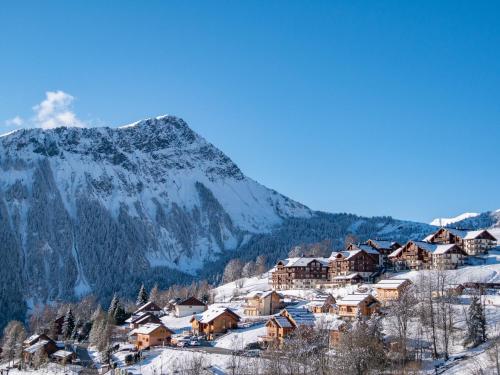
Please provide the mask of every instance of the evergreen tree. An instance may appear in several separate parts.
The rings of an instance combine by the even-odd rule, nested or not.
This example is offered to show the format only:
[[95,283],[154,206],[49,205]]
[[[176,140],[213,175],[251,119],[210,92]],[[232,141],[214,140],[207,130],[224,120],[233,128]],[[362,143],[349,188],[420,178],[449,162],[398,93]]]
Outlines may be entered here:
[[113,319],[116,325],[122,325],[125,321],[127,319],[127,315],[124,308],[120,302],[115,310],[113,317]]
[[79,332],[80,330],[83,325],[83,323],[81,319],[77,319],[75,326],[71,335],[71,338],[75,340],[78,340],[80,335],[79,336]]
[[486,327],[486,320],[483,307],[478,296],[473,296],[471,300],[468,313],[467,328],[466,336],[464,340],[464,345],[467,346],[475,347],[483,343],[487,340]]
[[116,294],[115,293],[108,309],[108,317],[113,318],[115,311],[119,304],[119,300]]
[[64,339],[69,339],[71,336],[75,327],[75,321],[71,308],[70,308],[66,314],[64,318],[64,320],[62,328],[62,334]]
[[158,304],[159,302],[159,289],[157,284],[155,284],[153,288],[151,290],[149,296],[149,301]]
[[149,298],[148,294],[144,286],[144,284],[142,284],[137,298],[136,303],[137,306],[141,306],[148,302]]

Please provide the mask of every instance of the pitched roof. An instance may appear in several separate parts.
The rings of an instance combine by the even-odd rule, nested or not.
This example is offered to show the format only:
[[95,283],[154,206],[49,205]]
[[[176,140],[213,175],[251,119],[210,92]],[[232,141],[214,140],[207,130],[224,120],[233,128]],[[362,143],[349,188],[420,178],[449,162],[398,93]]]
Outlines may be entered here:
[[409,241],[412,243],[428,252],[435,254],[444,254],[456,246],[455,244],[436,244],[423,241]]
[[293,328],[293,324],[289,321],[289,319],[283,316],[276,316],[272,318],[280,327],[285,328]]
[[253,291],[248,293],[248,294],[244,297],[249,299],[254,298],[265,298],[273,293],[275,291],[269,290],[271,291]]
[[360,274],[355,272],[347,275],[339,275],[334,277],[334,280],[349,280],[358,277],[362,277],[359,275]]
[[337,304],[342,305],[356,306],[358,305],[366,299],[369,298],[375,298],[371,295],[369,294],[350,294],[346,296],[341,300],[337,302]]
[[200,314],[195,315],[194,318],[195,319],[202,323],[206,324],[211,322],[217,318],[218,317],[225,313],[228,313],[237,319],[235,320],[239,321],[240,320],[240,316],[235,313],[230,309],[225,307],[212,307]]
[[387,249],[389,249],[397,243],[395,241],[385,240],[375,240],[371,239],[368,241],[370,241],[375,244],[378,248]]
[[320,257],[296,257],[292,258],[288,258],[278,261],[281,262],[286,267],[305,267],[311,262],[315,260],[323,264],[324,265],[328,265],[329,260],[328,258]]
[[411,282],[407,279],[386,279],[378,282],[375,286],[376,288],[385,289],[392,289],[397,288],[405,284]]
[[[338,255],[342,255],[346,260],[348,260],[352,258],[358,254],[364,252],[364,253],[368,253],[366,250],[357,248],[359,249],[355,250],[345,250],[336,252],[332,252],[330,259],[336,259]],[[373,254],[379,254],[379,252],[372,248],[372,252],[373,250],[376,251],[371,253]]]
[[315,324],[315,320],[314,316],[311,312],[304,308],[291,307],[287,307],[279,314],[282,315],[286,311],[290,317],[295,323],[297,326],[304,325],[310,326]]
[[156,323],[148,323],[134,330],[135,333],[140,334],[150,334],[152,333],[161,327],[163,327],[168,331],[172,333],[172,331],[162,324]]
[[403,248],[404,247],[399,247],[399,248],[395,250],[391,253],[390,253],[388,257],[390,258],[395,257],[396,257],[402,252]]
[[175,303],[175,305],[180,305],[180,306],[184,305],[191,306],[205,306],[207,305],[198,299],[192,296],[185,299]]
[[73,352],[64,350],[59,350],[52,354],[52,356],[60,358],[66,358],[73,355]]
[[153,302],[150,301],[139,307],[134,313],[135,314],[136,314],[143,311],[161,311],[161,308]]
[[36,343],[24,349],[24,351],[30,353],[30,354],[34,354],[36,352],[40,349],[46,346],[51,341],[47,340],[41,340]]

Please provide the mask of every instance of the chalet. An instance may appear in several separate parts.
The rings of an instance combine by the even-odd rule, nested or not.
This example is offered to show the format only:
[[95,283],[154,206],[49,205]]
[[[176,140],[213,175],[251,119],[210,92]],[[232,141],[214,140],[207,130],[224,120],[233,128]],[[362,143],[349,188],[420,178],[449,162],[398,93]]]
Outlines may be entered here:
[[149,323],[142,326],[134,330],[136,337],[136,343],[135,345],[138,350],[144,350],[144,349],[156,346],[164,346],[170,343],[173,332],[162,324]]
[[379,251],[375,248],[371,246],[364,243],[365,244],[356,244],[352,243],[347,246],[346,251],[351,251],[362,250],[373,258],[378,266],[381,267],[383,263],[383,258]]
[[395,268],[396,269],[410,269],[414,270],[431,269],[454,269],[464,264],[466,256],[465,252],[458,246],[454,244],[437,244],[420,241],[409,241],[406,245],[394,251],[389,257]]
[[382,260],[382,265],[386,268],[389,264],[388,256],[395,250],[402,246],[398,242],[394,241],[386,240],[370,239],[364,243],[369,246],[375,249],[380,253]]
[[336,252],[333,253],[329,259],[329,279],[331,283],[336,276],[346,276],[353,273],[357,273],[364,278],[369,278],[379,268],[378,259],[367,253],[365,250],[358,249],[356,250],[351,250]]
[[206,336],[207,340],[213,340],[217,335],[225,333],[230,329],[236,329],[241,317],[228,308],[222,307],[212,307],[200,314],[194,315],[193,316],[190,321],[192,326],[192,331],[196,334]]
[[354,319],[358,314],[364,318],[368,318],[374,313],[378,313],[380,306],[380,302],[376,298],[369,294],[349,294],[339,301],[336,302],[338,307],[337,312],[340,317],[347,320]]
[[189,316],[195,314],[201,313],[207,310],[207,305],[198,299],[194,297],[190,297],[183,300],[177,301],[179,302],[174,303],[174,315],[177,317],[182,317]]
[[125,321],[129,326],[130,329],[135,329],[142,325],[150,323],[160,324],[161,320],[155,315],[149,312],[144,312],[146,313],[141,313],[137,315],[133,315]]
[[247,294],[245,298],[244,314],[250,316],[254,316],[271,315],[277,313],[281,309],[283,304],[283,300],[281,295],[274,291],[268,291],[264,292],[260,291],[254,291]]
[[362,283],[364,280],[362,276],[358,273],[351,273],[347,275],[341,275],[335,276],[330,280],[330,284],[334,287],[342,287],[348,285],[356,285]]
[[134,315],[138,315],[142,313],[150,313],[157,316],[161,316],[163,313],[162,309],[156,304],[153,302],[148,302],[138,308],[133,314]]
[[314,297],[306,306],[312,313],[328,313],[333,306],[336,302],[335,298],[330,294],[317,293]]
[[377,295],[377,299],[383,303],[387,303],[389,301],[393,301],[399,299],[404,291],[408,289],[412,283],[407,279],[387,279],[379,281],[375,286],[375,288]]
[[55,341],[49,338],[39,338],[34,344],[27,346],[23,349],[23,359],[26,364],[31,364],[34,357],[37,352],[42,352],[48,357],[59,350]]
[[332,348],[336,348],[339,344],[343,336],[348,330],[348,324],[344,321],[339,319],[334,322],[328,326],[329,338],[329,347]]
[[50,337],[45,334],[41,333],[43,334],[36,334],[32,335],[23,341],[23,347],[25,348],[33,345],[40,341],[44,340],[49,341],[53,341]]
[[290,258],[279,261],[271,272],[271,281],[274,290],[295,289],[308,289],[322,287],[328,280],[328,276],[329,262],[328,258],[297,257],[299,258]]
[[313,328],[315,324],[315,319],[311,312],[303,308],[286,308],[281,311],[279,315],[273,317],[266,323],[267,335],[262,337],[265,342],[269,343],[273,342],[278,344],[282,344],[283,340],[295,330],[299,327],[308,327]]
[[497,245],[497,240],[491,233],[486,230],[471,230],[473,231],[448,228],[440,228],[439,230],[425,238],[426,243],[427,242],[438,244],[455,244],[461,247],[467,255],[478,255],[483,254]]

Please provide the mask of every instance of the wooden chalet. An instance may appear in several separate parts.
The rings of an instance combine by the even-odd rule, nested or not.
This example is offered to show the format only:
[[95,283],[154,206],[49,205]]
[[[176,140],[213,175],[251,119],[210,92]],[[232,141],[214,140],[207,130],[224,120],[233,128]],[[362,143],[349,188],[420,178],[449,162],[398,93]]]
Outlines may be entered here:
[[314,297],[306,306],[312,313],[328,313],[332,309],[336,302],[335,298],[330,294],[317,293]]
[[329,263],[328,258],[323,258],[299,257],[297,258],[290,258],[279,261],[271,272],[271,281],[274,290],[299,289],[321,288],[328,280],[328,275]]
[[264,292],[260,291],[255,291],[248,293],[245,297],[244,314],[250,316],[254,316],[271,315],[277,313],[283,306],[283,299],[281,295],[274,291],[268,291]]
[[[39,337],[33,340],[33,336],[28,339],[25,344],[23,350],[23,359],[26,364],[30,365],[36,353],[42,351],[48,357],[59,350],[57,346],[56,342],[47,336],[45,335],[35,335]],[[31,345],[27,344],[31,343]]]
[[380,302],[376,298],[369,294],[349,294],[341,300],[337,301],[337,313],[341,318],[349,320],[353,319],[359,315],[364,318],[369,318],[373,314],[378,312],[380,308]]
[[192,331],[196,334],[206,336],[207,340],[213,340],[218,335],[225,333],[230,329],[234,329],[238,327],[238,323],[241,319],[240,316],[233,312],[231,309],[223,307],[212,307],[200,314],[194,315],[193,316],[190,321],[192,326]]
[[343,287],[347,285],[356,285],[364,282],[364,278],[358,273],[354,272],[347,275],[341,275],[335,276],[330,280],[330,284],[334,287]]
[[299,327],[308,327],[312,329],[315,325],[315,319],[311,312],[303,308],[286,308],[281,311],[279,315],[271,317],[266,324],[267,334],[260,339],[269,344],[272,343],[281,345],[286,337],[290,335],[293,331]]
[[365,250],[359,249],[351,250],[336,252],[332,253],[329,262],[329,282],[331,283],[336,276],[346,276],[355,273],[359,274],[362,277],[367,279],[375,272],[379,269],[378,257],[368,254]]
[[149,312],[145,312],[147,313],[141,313],[137,315],[133,315],[125,321],[125,322],[129,324],[129,328],[131,329],[135,329],[143,325],[150,323],[161,324],[161,320],[155,315]]
[[143,350],[151,347],[158,346],[164,346],[170,344],[171,339],[173,332],[168,328],[162,324],[150,323],[142,326],[134,330],[136,337],[136,341],[135,345],[138,350]]
[[455,269],[464,264],[466,256],[465,252],[458,246],[454,244],[437,244],[421,241],[409,241],[407,244],[393,252],[389,257],[396,270],[407,269],[415,270],[432,269],[444,269],[442,270]]
[[366,245],[377,250],[381,256],[381,262],[382,266],[386,267],[389,265],[389,261],[388,257],[393,251],[397,249],[402,246],[398,242],[389,240],[370,239],[364,243]]
[[411,281],[408,279],[386,279],[380,281],[375,285],[375,289],[377,294],[377,299],[384,304],[390,301],[398,300],[404,292],[406,290],[412,285]]
[[342,338],[346,333],[348,330],[348,324],[344,321],[339,319],[332,323],[332,325],[328,327],[329,337],[329,347],[331,348],[335,348],[339,345]]
[[464,250],[466,254],[474,256],[486,253],[486,252],[497,245],[497,239],[491,233],[486,230],[465,230],[442,227],[434,233],[425,238],[426,243],[427,242],[438,244],[455,244],[459,246]]
[[70,364],[74,362],[77,358],[77,356],[75,352],[60,349],[55,352],[51,355],[51,358],[56,362],[62,364]]

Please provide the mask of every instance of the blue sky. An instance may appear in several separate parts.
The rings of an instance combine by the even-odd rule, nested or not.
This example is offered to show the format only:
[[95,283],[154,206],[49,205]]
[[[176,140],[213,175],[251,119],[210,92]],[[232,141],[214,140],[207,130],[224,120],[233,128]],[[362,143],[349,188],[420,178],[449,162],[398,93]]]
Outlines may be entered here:
[[5,132],[21,126],[46,125],[39,112],[51,104],[45,92],[66,92],[59,102],[64,119],[74,119],[82,124],[115,126],[166,113],[183,117],[191,127],[228,154],[248,176],[318,210],[374,215],[390,215],[401,218],[428,221],[435,217],[500,208],[500,152],[500,2],[442,1],[401,2],[397,1],[190,1],[44,1],[2,3],[0,10],[0,131]]

